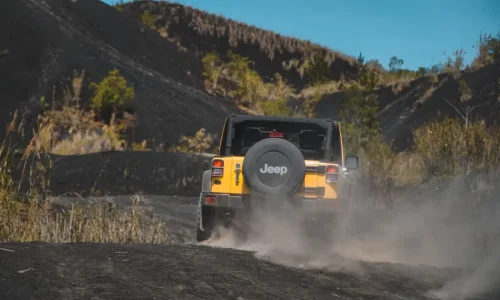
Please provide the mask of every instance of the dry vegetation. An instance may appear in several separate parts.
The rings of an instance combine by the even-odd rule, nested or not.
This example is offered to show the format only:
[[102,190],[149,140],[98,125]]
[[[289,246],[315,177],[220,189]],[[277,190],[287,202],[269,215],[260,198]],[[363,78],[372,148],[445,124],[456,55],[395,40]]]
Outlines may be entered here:
[[[144,210],[136,197],[131,198],[131,208],[119,208],[111,202],[105,203],[95,203],[67,208],[57,206],[45,199],[49,182],[48,172],[52,164],[46,153],[65,155],[80,154],[113,150],[144,149],[145,143],[128,145],[123,138],[124,130],[134,125],[133,117],[122,112],[120,107],[128,101],[133,101],[133,90],[120,75],[118,71],[114,70],[98,84],[91,83],[90,87],[95,90],[91,102],[92,111],[80,107],[80,96],[84,80],[84,73],[74,73],[70,86],[65,88],[62,102],[53,101],[51,107],[41,98],[40,103],[45,110],[40,117],[31,141],[24,151],[24,155],[19,160],[19,145],[13,144],[14,137],[24,135],[22,120],[16,111],[0,150],[0,241],[93,242],[142,243],[162,243],[167,241],[167,231],[164,223]],[[29,187],[27,194],[22,196],[20,192],[20,179],[14,180],[13,175],[16,166],[22,166],[22,177],[28,179]],[[107,107],[112,114],[111,119],[107,122],[99,117]]]
[[70,155],[109,151],[121,151],[130,149],[139,150],[147,149],[145,143],[126,142],[126,133],[135,128],[135,116],[122,110],[123,106],[134,100],[135,96],[133,88],[127,85],[126,81],[117,70],[111,70],[107,77],[97,84],[92,82],[89,86],[94,92],[90,105],[90,110],[83,108],[81,96],[84,79],[84,73],[74,73],[70,86],[64,89],[64,96],[61,102],[53,101],[51,107],[42,98],[40,102],[45,111],[38,118],[37,128],[29,148],[39,152],[63,155]]
[[[431,73],[449,72],[457,73],[461,70],[475,68],[492,62],[490,50],[498,40],[490,35],[483,35],[478,43],[479,57],[471,66],[463,66],[463,59],[464,52],[461,48],[455,52],[442,63],[428,68],[422,67],[415,71],[403,69],[404,61],[396,56],[390,58],[387,70],[376,60],[365,62],[361,53],[357,59],[310,42],[280,35],[273,32],[204,12],[191,7],[177,4],[151,1],[137,1],[127,4],[116,4],[117,9],[130,14],[168,39],[203,56],[211,52],[220,57],[225,57],[228,49],[259,65],[259,72],[265,69],[263,65],[272,62],[277,55],[281,61],[277,64],[271,63],[274,72],[279,74],[286,80],[290,81],[287,72],[294,71],[298,74],[302,82],[299,86],[323,84],[342,77],[360,82],[369,80],[376,87],[394,86],[394,91],[400,91],[410,81]],[[271,74],[259,74],[266,83]],[[268,61],[263,60],[259,53],[266,53]],[[340,61],[344,62],[340,64],[333,64]],[[256,47],[257,52],[253,51]]]
[[[28,150],[33,155],[18,161],[15,156],[15,146],[10,144],[9,135],[3,142],[0,148],[0,160],[2,164],[0,168],[0,242],[11,241],[27,242],[32,241],[61,242],[102,242],[125,243],[162,243],[167,241],[167,231],[164,223],[155,217],[148,214],[141,206],[137,198],[131,198],[131,207],[128,209],[116,207],[112,202],[106,203],[97,202],[89,205],[76,205],[69,208],[59,207],[44,199],[45,193],[49,183],[47,173],[50,163],[41,159],[44,154],[39,152],[32,148]],[[29,177],[30,186],[28,194],[23,197],[20,196],[19,187],[13,179],[12,174],[16,164],[24,165],[29,174],[22,174]]]
[[[304,58],[312,58],[319,55],[324,58],[326,62],[330,63],[337,59],[342,59],[354,64],[355,58],[331,50],[325,47],[317,45],[305,40],[282,36],[273,32],[243,23],[195,9],[191,7],[172,3],[151,2],[143,1],[137,1],[131,5],[136,6],[141,6],[142,12],[139,17],[144,23],[156,29],[164,28],[168,33],[168,28],[182,22],[190,25],[191,29],[201,36],[213,36],[223,39],[227,39],[231,47],[236,47],[240,44],[256,44],[271,60],[276,54],[285,52],[294,53],[302,53]],[[116,6],[122,11],[126,10],[130,12],[131,10],[129,5],[119,4]]]
[[169,151],[173,152],[196,153],[215,153],[215,149],[213,149],[213,145],[215,141],[215,135],[206,132],[206,129],[202,128],[196,132],[194,136],[188,136],[182,135],[179,140],[177,144],[170,147]]

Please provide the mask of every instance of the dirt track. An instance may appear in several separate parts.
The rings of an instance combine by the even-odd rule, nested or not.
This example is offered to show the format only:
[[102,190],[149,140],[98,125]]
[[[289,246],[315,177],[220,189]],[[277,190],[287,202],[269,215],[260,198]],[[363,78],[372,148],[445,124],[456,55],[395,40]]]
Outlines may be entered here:
[[431,288],[438,287],[436,279],[442,279],[444,275],[417,267],[408,273],[403,267],[380,264],[363,265],[364,275],[337,272],[333,273],[293,269],[260,260],[242,251],[191,245],[153,245],[69,244],[61,245],[39,244],[4,244],[0,247],[11,251],[0,251],[0,299],[237,299],[241,297],[245,299],[428,299],[423,295]]
[[[0,299],[247,299],[434,299],[429,292],[439,289],[461,274],[450,268],[438,268],[426,266],[410,266],[393,263],[372,263],[356,261],[335,255],[317,257],[303,256],[285,248],[271,253],[258,254],[241,250],[197,245],[193,244],[197,198],[191,197],[146,196],[157,215],[165,219],[172,230],[174,245],[67,244],[59,245],[36,243],[26,244],[12,243],[0,244]],[[127,204],[128,196],[114,198],[115,202]],[[468,299],[499,299],[498,294]],[[72,199],[59,199],[57,203],[68,204]],[[322,260],[320,265],[315,260]]]

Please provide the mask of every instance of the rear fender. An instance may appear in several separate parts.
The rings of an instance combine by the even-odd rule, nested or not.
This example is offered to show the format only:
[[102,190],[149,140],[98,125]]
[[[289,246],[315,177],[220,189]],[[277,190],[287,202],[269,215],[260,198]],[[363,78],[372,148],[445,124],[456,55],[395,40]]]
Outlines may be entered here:
[[212,183],[211,178],[211,170],[207,170],[203,172],[202,183],[202,188],[201,192],[211,192]]

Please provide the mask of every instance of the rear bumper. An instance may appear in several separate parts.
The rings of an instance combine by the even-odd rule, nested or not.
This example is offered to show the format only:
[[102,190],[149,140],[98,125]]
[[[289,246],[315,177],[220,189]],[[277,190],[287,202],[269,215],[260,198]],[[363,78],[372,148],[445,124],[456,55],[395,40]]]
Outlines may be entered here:
[[[299,198],[301,199],[294,198],[292,202],[297,205],[302,211],[307,212],[314,213],[318,212],[322,213],[331,212],[344,212],[350,209],[350,203],[348,199],[343,199]],[[252,204],[249,195],[236,195],[212,193],[201,193],[200,201],[203,206],[207,206],[218,207],[228,209],[252,209]]]

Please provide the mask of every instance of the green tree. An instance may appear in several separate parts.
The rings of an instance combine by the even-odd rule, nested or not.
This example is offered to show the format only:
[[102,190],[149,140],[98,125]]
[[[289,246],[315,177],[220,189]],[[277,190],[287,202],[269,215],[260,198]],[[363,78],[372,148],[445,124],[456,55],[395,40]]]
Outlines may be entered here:
[[118,70],[114,69],[109,72],[107,77],[97,84],[93,82],[90,85],[90,89],[94,90],[91,106],[96,112],[103,113],[107,115],[115,112],[121,108],[124,105],[129,103],[135,99],[135,91],[133,87],[127,85],[126,79],[122,76]]
[[347,97],[342,103],[339,113],[339,117],[343,124],[343,129],[345,137],[345,145],[347,152],[357,152],[362,145],[380,133],[380,125],[377,118],[378,106],[378,99],[376,95],[372,94],[365,96],[357,87],[353,87],[348,93]]
[[361,52],[360,53],[357,59],[358,64],[363,65],[364,63],[364,57]]
[[359,81],[360,81],[361,86],[363,86],[366,90],[371,91],[377,86],[379,78],[379,75],[375,70],[371,69],[367,69],[360,77]]
[[244,77],[251,70],[250,66],[253,62],[246,57],[241,56],[237,54],[232,53],[232,51],[228,49],[227,56],[230,62],[227,64],[230,75],[230,76],[237,80],[238,80]]
[[147,12],[145,12],[140,15],[140,21],[144,24],[148,26],[152,29],[154,30],[156,29],[155,22],[156,24],[157,17]]
[[416,73],[418,77],[422,77],[426,75],[428,71],[425,67],[419,67]]
[[395,72],[399,71],[402,67],[404,63],[404,60],[399,58],[395,56],[392,56],[389,63],[389,69],[391,72]]
[[492,57],[493,61],[500,61],[500,34],[497,34],[496,38],[492,38],[490,37],[487,43],[488,54]]
[[256,71],[252,70],[247,70],[242,76],[238,82],[238,89],[231,94],[237,97],[239,102],[243,104],[250,105],[254,105],[258,103],[261,99],[264,91],[263,89],[264,87],[260,77]]
[[204,68],[203,74],[206,79],[210,82],[211,89],[215,89],[217,87],[218,81],[226,65],[217,55],[216,53],[212,52],[207,54],[207,55],[203,57],[202,61]]

